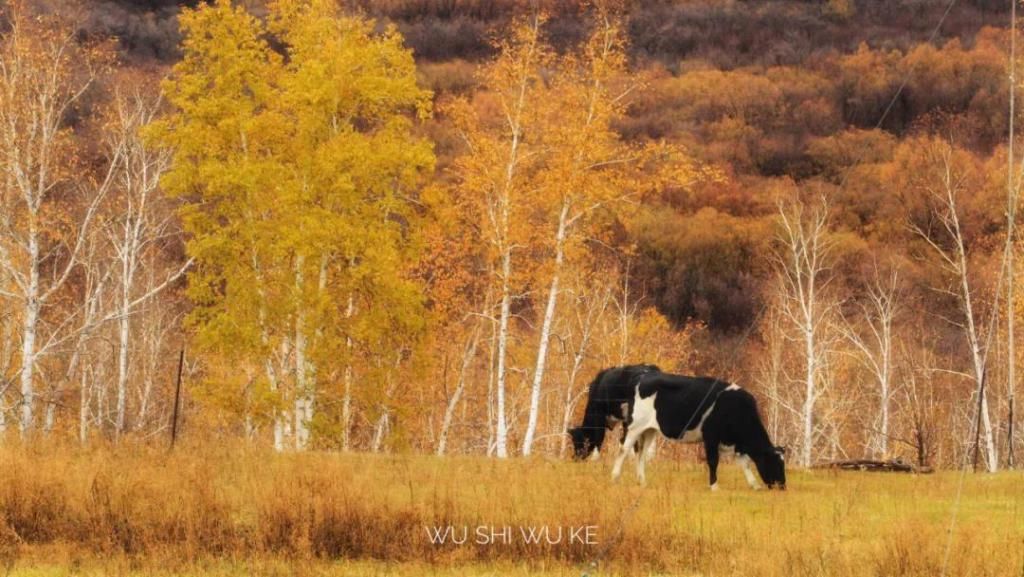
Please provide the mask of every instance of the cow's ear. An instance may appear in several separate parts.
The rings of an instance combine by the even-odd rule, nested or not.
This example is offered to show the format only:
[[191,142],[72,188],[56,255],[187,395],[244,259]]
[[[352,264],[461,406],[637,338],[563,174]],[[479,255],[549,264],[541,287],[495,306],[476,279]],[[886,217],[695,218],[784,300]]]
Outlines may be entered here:
[[784,455],[786,454],[786,447],[784,446],[778,446],[777,445],[776,450],[779,454]]

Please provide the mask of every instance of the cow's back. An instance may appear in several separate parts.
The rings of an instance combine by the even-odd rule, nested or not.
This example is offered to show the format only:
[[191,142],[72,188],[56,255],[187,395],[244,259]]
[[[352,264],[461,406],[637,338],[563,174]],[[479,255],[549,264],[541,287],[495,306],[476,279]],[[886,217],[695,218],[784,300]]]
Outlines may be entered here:
[[699,427],[720,393],[730,386],[728,382],[708,377],[692,377],[663,374],[648,375],[641,379],[637,390],[639,398],[646,399],[654,395],[654,407],[657,413],[658,425],[664,435],[671,438],[682,439],[687,431],[691,431]]

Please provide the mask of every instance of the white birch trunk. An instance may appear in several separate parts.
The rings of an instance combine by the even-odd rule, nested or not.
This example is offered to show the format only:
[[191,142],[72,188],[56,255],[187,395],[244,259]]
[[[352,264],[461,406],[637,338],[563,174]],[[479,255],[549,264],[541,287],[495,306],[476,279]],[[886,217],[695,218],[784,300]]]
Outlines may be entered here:
[[383,413],[379,417],[375,426],[375,431],[372,439],[371,450],[374,453],[378,453],[382,447],[385,438],[389,428],[389,411],[385,408]]
[[[886,345],[883,350],[883,363],[882,372],[880,376],[880,428],[878,437],[879,441],[878,446],[881,459],[887,459],[889,454],[888,441],[890,434],[890,403],[891,395],[890,388],[891,360],[891,345]],[[891,335],[887,334],[885,338],[887,343],[891,343]],[[889,330],[887,327],[886,331],[888,334]]]
[[[501,290],[497,354],[495,455],[499,458],[508,458],[508,425],[506,412],[507,376],[507,352],[509,336],[509,322],[511,314],[512,250],[511,221],[512,196],[519,162],[523,125],[523,116],[526,110],[528,89],[533,70],[536,46],[532,45],[526,55],[519,74],[516,98],[507,116],[508,128],[511,134],[509,149],[504,168],[505,175],[496,200],[498,214],[494,220],[495,238],[501,261],[501,270],[500,274]],[[539,20],[534,19],[534,43],[538,42]]]
[[987,390],[982,390],[982,384],[985,378],[985,361],[982,351],[982,345],[977,331],[973,306],[973,296],[969,285],[966,254],[960,232],[958,219],[955,215],[955,204],[950,192],[950,205],[953,212],[954,225],[956,230],[956,249],[958,261],[959,274],[962,293],[961,301],[965,317],[969,343],[971,351],[976,384],[980,395],[979,408],[981,415],[982,433],[986,451],[987,469],[990,473],[998,470],[998,457],[990,414]]
[[804,373],[802,380],[802,406],[799,412],[801,437],[800,466],[811,466],[816,433],[815,420],[815,404],[820,393],[819,372],[825,354],[821,332],[826,327],[828,307],[821,294],[822,285],[828,281],[823,276],[827,268],[826,260],[831,246],[827,239],[828,215],[828,204],[822,199],[820,206],[814,207],[808,214],[807,207],[798,200],[788,208],[780,203],[779,210],[782,233],[780,239],[782,246],[781,254],[777,254],[778,272],[781,280],[782,312],[795,327],[803,343]]
[[307,448],[309,437],[307,414],[311,407],[309,384],[307,380],[307,369],[306,348],[307,344],[305,323],[304,266],[305,259],[303,255],[298,255],[295,266],[296,271],[295,282],[298,295],[298,301],[296,305],[294,364],[295,386],[295,393],[293,401],[293,411],[295,438],[295,449],[301,451]]
[[527,457],[531,452],[539,415],[540,399],[547,356],[555,315],[561,270],[564,259],[564,243],[567,231],[570,204],[567,199],[563,203],[559,218],[559,223],[556,235],[554,269],[552,276],[545,313],[542,325],[532,385],[527,426],[522,447],[522,454]]
[[813,329],[804,331],[806,363],[805,367],[804,402],[801,416],[802,422],[802,441],[801,466],[810,467],[812,460],[812,453],[814,438],[814,408],[816,397],[815,368],[816,354],[814,346],[814,333]]
[[[970,352],[976,390],[980,397],[977,401],[988,471],[995,472],[999,465],[992,424],[990,416],[987,390],[982,390],[985,379],[986,356],[978,330],[973,305],[973,295],[969,281],[968,261],[962,231],[959,220],[957,199],[962,183],[954,174],[952,147],[947,145],[936,153],[940,164],[942,186],[940,190],[929,190],[941,208],[934,211],[953,246],[947,249],[935,242],[927,232],[917,227],[912,228],[939,255],[946,270],[956,277],[959,288],[955,293],[964,315],[964,328]],[[998,310],[991,313],[996,316]]]
[[127,293],[123,290],[121,312],[118,324],[119,326],[117,396],[116,418],[115,425],[115,439],[119,439],[124,430],[127,399],[128,365],[130,330],[130,323],[127,311]]
[[495,387],[496,371],[495,365],[497,346],[497,325],[492,317],[488,364],[487,415],[488,435],[485,453],[489,457],[493,456],[494,448],[496,444],[496,434]]
[[[350,450],[351,442],[351,417],[353,374],[353,359],[354,343],[351,336],[346,336],[346,343],[347,357],[343,377],[342,422],[342,450],[346,452]],[[345,316],[346,319],[351,319],[355,312],[355,304],[354,295],[350,294],[348,300]]]
[[464,390],[468,372],[475,357],[480,332],[475,331],[471,337],[464,352],[457,385],[446,407],[441,426],[436,449],[436,455],[443,456],[447,448],[448,435],[453,421],[455,412]]
[[88,381],[88,370],[82,369],[80,376],[79,437],[80,444],[85,445],[88,440],[90,409],[90,404],[92,400],[92,395],[91,388]]
[[[310,425],[314,417],[314,412],[317,382],[317,367],[310,359],[307,353],[308,344],[305,335],[305,322],[306,316],[303,308],[304,304],[300,300],[300,310],[297,319],[296,337],[297,341],[296,350],[296,365],[298,388],[295,404],[296,436],[296,447],[299,451],[308,449],[311,438]],[[321,258],[319,269],[317,289],[319,298],[326,289],[327,279],[327,270],[330,258],[326,253]],[[322,327],[318,324],[314,332],[314,344],[319,341],[322,336]],[[299,293],[302,294],[301,261],[299,266]],[[301,337],[301,348],[298,343]]]
[[21,411],[19,426],[19,430],[23,438],[27,436],[33,427],[34,413],[33,415],[35,393],[34,384],[34,373],[36,357],[36,340],[40,308],[39,297],[39,250],[37,234],[34,225],[30,229],[28,242],[29,276],[24,305],[23,317],[21,368],[20,375]]
[[511,296],[510,291],[511,257],[510,251],[505,251],[502,258],[501,298],[498,333],[496,382],[496,413],[495,451],[498,458],[508,458],[507,441],[508,426],[506,419],[506,362],[509,333],[509,325]]
[[568,436],[564,433],[569,429],[574,409],[582,393],[577,394],[574,389],[576,380],[587,352],[592,332],[592,325],[596,321],[595,314],[599,317],[604,311],[607,301],[607,297],[603,296],[599,310],[595,313],[593,309],[589,310],[586,318],[581,329],[581,339],[577,350],[573,356],[573,363],[570,371],[564,399],[562,419],[558,432],[560,440],[559,451],[559,457],[563,457],[567,448]]

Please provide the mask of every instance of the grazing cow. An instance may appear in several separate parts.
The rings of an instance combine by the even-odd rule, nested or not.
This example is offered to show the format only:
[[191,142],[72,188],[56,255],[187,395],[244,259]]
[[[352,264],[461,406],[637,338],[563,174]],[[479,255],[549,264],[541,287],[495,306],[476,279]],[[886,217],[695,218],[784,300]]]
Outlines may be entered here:
[[[574,457],[581,460],[591,455],[597,457],[607,431],[612,429],[617,422],[625,422],[628,409],[634,398],[637,384],[642,376],[661,372],[656,365],[642,364],[608,368],[599,372],[589,386],[587,403],[582,426],[567,430],[573,442]],[[636,447],[638,451],[644,447],[639,442]],[[624,425],[623,442],[626,436],[626,429]]]
[[[737,385],[707,377],[688,377],[652,372],[641,377],[628,408],[627,435],[613,469],[613,480],[619,477],[625,455],[636,443],[649,444],[659,432],[668,438],[690,443],[703,442],[709,470],[711,490],[717,490],[717,468],[720,450],[734,451],[750,487],[760,488],[749,466],[752,460],[762,480],[770,488],[786,489],[784,449],[773,445],[760,418],[754,397]],[[637,464],[637,477],[644,483],[645,454],[641,451]]]

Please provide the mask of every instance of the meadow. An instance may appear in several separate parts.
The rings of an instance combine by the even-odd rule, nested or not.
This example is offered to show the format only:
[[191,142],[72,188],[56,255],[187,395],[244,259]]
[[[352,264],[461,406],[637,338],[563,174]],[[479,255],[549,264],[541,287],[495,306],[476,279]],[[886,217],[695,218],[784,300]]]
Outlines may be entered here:
[[[721,475],[722,492],[709,492],[702,464],[661,455],[648,467],[648,487],[637,486],[629,467],[619,483],[609,481],[609,459],[581,464],[549,460],[319,453],[281,454],[239,447],[179,447],[173,453],[146,447],[76,449],[42,445],[0,449],[0,574],[39,577],[63,575],[576,575],[792,575],[897,576],[953,575],[1024,576],[1024,472],[913,475],[792,470],[787,492],[750,491],[737,467],[725,463]],[[525,527],[570,528],[591,525],[594,543],[527,544],[518,533]],[[431,543],[428,527],[468,527],[469,539],[462,545]],[[513,539],[475,544],[479,526],[512,529]]]

